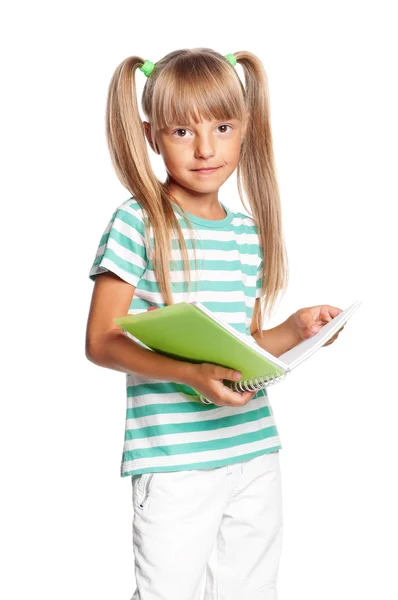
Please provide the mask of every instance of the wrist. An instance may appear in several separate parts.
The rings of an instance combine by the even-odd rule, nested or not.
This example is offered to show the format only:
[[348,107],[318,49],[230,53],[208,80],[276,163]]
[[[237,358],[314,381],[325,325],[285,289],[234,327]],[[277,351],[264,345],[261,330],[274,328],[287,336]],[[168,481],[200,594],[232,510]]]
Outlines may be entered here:
[[178,363],[178,367],[174,379],[175,382],[190,386],[191,387],[195,387],[196,383],[197,364],[193,363],[181,361],[177,361]]
[[285,328],[289,349],[294,347],[302,341],[302,339],[299,334],[296,324],[295,313],[294,313],[288,317],[288,318],[283,324]]

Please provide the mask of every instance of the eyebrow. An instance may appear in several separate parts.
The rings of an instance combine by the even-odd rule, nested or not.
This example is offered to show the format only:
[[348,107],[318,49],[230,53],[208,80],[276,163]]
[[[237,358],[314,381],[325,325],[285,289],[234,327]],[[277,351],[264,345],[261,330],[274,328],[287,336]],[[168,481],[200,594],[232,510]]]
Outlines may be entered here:
[[[176,122],[165,128],[172,128],[178,126],[194,126],[198,124],[194,122],[182,123]],[[232,118],[220,119],[214,119],[209,123],[214,124],[218,122],[233,121],[237,121],[241,120],[235,117],[230,117]]]

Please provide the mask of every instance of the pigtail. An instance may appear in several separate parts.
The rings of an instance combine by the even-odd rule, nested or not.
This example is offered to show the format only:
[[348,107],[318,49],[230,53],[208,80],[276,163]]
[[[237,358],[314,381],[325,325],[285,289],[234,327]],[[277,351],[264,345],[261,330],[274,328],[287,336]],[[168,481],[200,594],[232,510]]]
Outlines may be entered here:
[[[147,246],[160,290],[167,306],[174,303],[170,282],[171,234],[175,231],[178,238],[185,270],[188,276],[189,288],[191,283],[188,255],[182,231],[170,201],[165,184],[161,183],[154,174],[150,161],[143,127],[138,108],[135,75],[136,71],[145,61],[137,56],[127,57],[116,69],[109,85],[106,113],[106,131],[107,141],[113,165],[121,183],[139,202],[146,212],[148,219],[146,225]],[[151,224],[154,236],[154,247],[150,248],[149,229]]]
[[261,332],[263,315],[271,314],[277,300],[280,290],[284,291],[287,286],[288,276],[288,259],[283,239],[280,197],[275,166],[270,119],[270,109],[267,77],[261,61],[252,53],[244,51],[234,53],[238,63],[242,66],[245,79],[245,102],[250,115],[241,151],[241,157],[237,169],[238,190],[242,203],[246,208],[242,192],[244,188],[249,202],[253,218],[256,222],[263,254],[262,290],[257,317],[257,328]]

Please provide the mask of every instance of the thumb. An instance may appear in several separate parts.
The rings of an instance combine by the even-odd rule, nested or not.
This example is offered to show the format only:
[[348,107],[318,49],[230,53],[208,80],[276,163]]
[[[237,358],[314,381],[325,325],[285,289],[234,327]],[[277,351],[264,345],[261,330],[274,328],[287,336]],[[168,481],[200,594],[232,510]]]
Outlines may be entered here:
[[236,369],[232,369],[221,367],[219,367],[219,375],[217,371],[217,376],[221,379],[229,380],[233,381],[237,381],[242,378],[242,373],[239,371],[234,370]]

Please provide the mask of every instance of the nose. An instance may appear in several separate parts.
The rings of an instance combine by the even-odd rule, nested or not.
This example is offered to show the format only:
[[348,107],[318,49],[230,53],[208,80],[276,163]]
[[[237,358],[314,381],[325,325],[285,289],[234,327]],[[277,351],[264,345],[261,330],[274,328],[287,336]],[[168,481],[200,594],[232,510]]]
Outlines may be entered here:
[[213,138],[211,134],[203,134],[197,136],[197,142],[195,150],[195,158],[201,158],[206,160],[214,156],[215,152],[215,146]]

